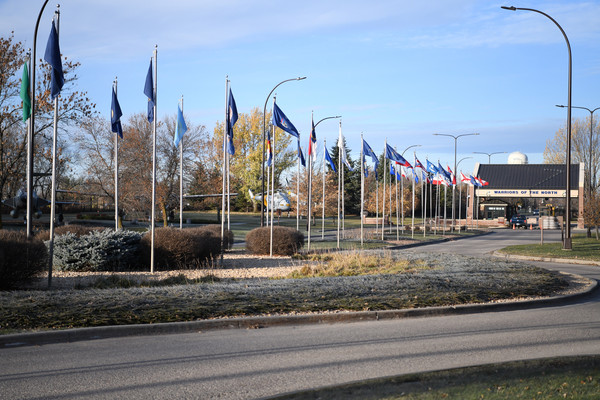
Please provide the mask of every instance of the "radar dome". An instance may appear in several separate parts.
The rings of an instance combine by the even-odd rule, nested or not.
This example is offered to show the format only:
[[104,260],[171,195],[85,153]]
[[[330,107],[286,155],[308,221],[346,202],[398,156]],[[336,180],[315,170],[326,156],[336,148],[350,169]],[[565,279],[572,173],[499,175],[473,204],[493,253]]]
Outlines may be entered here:
[[519,151],[515,151],[515,152],[510,153],[508,157],[508,164],[528,164],[528,158],[526,155]]

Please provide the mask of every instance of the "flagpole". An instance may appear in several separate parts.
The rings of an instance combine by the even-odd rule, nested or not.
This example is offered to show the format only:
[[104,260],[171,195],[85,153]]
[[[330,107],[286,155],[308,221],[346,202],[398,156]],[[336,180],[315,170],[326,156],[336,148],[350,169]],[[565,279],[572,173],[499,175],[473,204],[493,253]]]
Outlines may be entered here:
[[384,240],[385,222],[385,189],[386,175],[388,174],[386,161],[387,159],[387,154],[385,153],[387,149],[387,137],[385,140],[384,150],[384,154],[386,154],[386,156],[384,156],[383,184],[382,195],[382,231],[381,238],[382,242]]
[[[312,190],[312,154],[313,149],[312,142],[312,136],[316,133],[312,132],[309,134],[308,169],[308,182],[307,205],[307,212],[308,222],[307,227],[308,241],[308,245],[307,250],[310,251],[311,235],[311,212]],[[314,120],[313,113],[311,110],[311,128],[314,132]]]
[[462,170],[461,172],[461,176],[460,180],[457,180],[457,184],[459,185],[459,203],[458,222],[458,230],[460,235],[461,229],[461,208],[462,188]]
[[[115,206],[115,231],[119,231],[119,219],[118,215],[119,205],[119,188],[118,173],[119,169],[118,158],[118,137],[119,135],[117,131],[115,134],[114,144],[115,160],[115,177],[114,175],[115,183],[115,192],[114,196],[115,196],[114,200]],[[116,96],[118,92],[118,82],[116,76],[113,84],[115,92]]]
[[399,202],[398,181],[397,172],[395,168],[394,171],[395,182],[396,196],[396,232],[397,240],[399,240],[399,225],[400,220],[399,209]]
[[[340,202],[341,198],[341,187],[342,189],[341,183],[342,177],[341,172],[341,152],[339,146],[340,134],[338,137],[338,192],[337,223],[338,223],[337,230],[337,248],[340,249],[340,239],[341,217],[341,206]],[[339,126],[339,131],[341,134],[341,120]]]
[[[50,287],[52,279],[53,259],[54,224],[55,218],[56,196],[56,179],[57,135],[58,113],[58,94],[54,99],[53,135],[52,156],[52,165],[51,188],[51,204],[50,227],[49,252],[48,271],[48,287]],[[59,37],[59,30],[60,12],[58,8],[55,12],[53,20],[57,33],[57,37]],[[60,7],[58,4],[56,8]]]
[[[275,126],[273,123],[273,131],[272,152],[273,154],[271,164],[272,171],[271,176],[271,192],[270,207],[271,215],[270,236],[270,258],[273,254],[273,227],[274,205],[274,185],[275,163]],[[276,96],[274,96],[273,105],[273,110],[275,110]]]
[[446,229],[447,203],[447,185],[444,185],[444,225],[443,232],[445,236],[446,233]]
[[[415,239],[414,238],[414,230],[415,226],[414,222],[415,218],[415,185],[416,171],[416,167],[414,166],[417,162],[413,161],[413,168],[412,173],[413,171],[412,188],[412,212],[411,233],[411,238]],[[414,154],[414,159],[416,159],[416,153],[412,153]]]
[[[267,189],[265,193],[263,190],[262,197],[262,205],[261,210],[264,214],[264,209],[267,208],[267,211],[266,226],[270,226],[270,221],[268,212],[269,210],[269,203],[270,183],[271,167],[270,165],[266,167],[267,173]],[[269,129],[272,129],[273,126],[271,122]],[[265,221],[261,220],[261,224]],[[273,162],[271,158],[271,165],[272,163]],[[271,148],[271,153],[272,151],[272,146]]]
[[423,236],[425,239],[426,235],[426,227],[427,229],[426,221],[427,215],[426,211],[427,199],[427,186],[426,186],[428,178],[427,179],[427,174],[425,171],[425,179],[423,179],[423,171],[422,169],[421,178],[422,176],[421,191],[421,206],[422,210],[423,226]]
[[[180,220],[180,229],[184,228],[183,227],[183,207],[184,209],[183,200],[183,141],[183,137],[181,137],[180,142],[180,197],[180,216],[179,214]],[[183,95],[182,93],[180,103],[182,116],[184,111],[184,106]],[[174,133],[178,136],[178,131]]]
[[[391,175],[390,173],[389,184],[389,191],[388,189],[389,197],[389,224],[389,233],[391,236],[392,232],[392,186]],[[393,164],[390,159],[390,172]]]
[[323,162],[322,178],[323,182],[322,187],[323,185],[322,198],[322,240],[324,240],[325,222],[325,178],[326,180],[325,169],[326,168],[325,161],[326,163],[325,157],[326,141],[324,140]]
[[[230,155],[228,149],[226,149],[226,161],[227,169],[226,167],[227,189],[226,195],[227,197],[227,229],[230,230]],[[226,95],[226,107],[225,124],[226,128],[225,136],[226,140],[232,140],[234,138],[229,136],[229,130],[233,129],[230,125],[231,122],[229,118],[229,98],[228,94],[229,90],[229,79],[226,78],[227,81],[226,86],[227,90]]]
[[404,167],[401,167],[401,194],[402,192],[401,199],[401,216],[402,232],[404,236],[404,231],[405,227],[404,222],[404,197],[403,192],[404,194],[403,176],[402,177],[404,169]]
[[[376,179],[376,219],[376,229],[375,233],[379,232],[378,231],[378,221],[379,209],[378,194],[379,186],[377,176]],[[376,164],[374,168],[378,168]]]
[[[225,217],[226,207],[226,184],[227,156],[226,141],[228,120],[227,115],[227,104],[226,107],[226,115],[223,128],[223,132],[222,147],[223,151],[222,180],[222,189],[221,210],[220,214],[221,220],[221,263],[223,258],[223,248],[225,233],[224,234],[226,215]],[[226,80],[225,97],[227,102],[228,77],[226,74]]]
[[300,145],[300,140],[298,135],[298,147],[297,168],[297,194],[296,192],[297,207],[296,205],[297,211],[296,221],[297,223],[297,230],[299,230],[299,218],[300,202],[299,204],[300,194],[299,184],[300,176],[300,154],[301,150]]
[[[341,148],[343,148],[344,159],[344,163],[342,163],[341,168],[341,177],[342,175],[341,184],[342,189],[341,194],[341,199],[342,221],[342,235],[345,240],[345,175],[344,164],[347,160],[346,161],[346,156],[344,144],[344,140],[341,140]],[[340,138],[343,139],[342,126],[340,120]]]
[[152,201],[151,224],[151,232],[152,236],[151,245],[151,273],[154,273],[154,256],[155,250],[154,246],[155,238],[155,219],[156,197],[156,143],[157,121],[157,45],[155,45],[154,54],[154,83],[153,87],[154,93],[154,99],[153,112],[154,116],[153,121],[153,160],[152,193]]
[[362,248],[364,240],[364,201],[364,142],[363,135],[361,132],[361,142],[360,163],[361,185],[361,208],[360,212],[361,230],[361,248]]

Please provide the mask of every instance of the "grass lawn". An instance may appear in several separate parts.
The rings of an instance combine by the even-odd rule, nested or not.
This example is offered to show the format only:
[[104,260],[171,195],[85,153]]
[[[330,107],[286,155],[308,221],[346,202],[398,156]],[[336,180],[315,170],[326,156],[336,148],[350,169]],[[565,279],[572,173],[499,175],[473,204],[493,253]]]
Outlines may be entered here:
[[586,356],[584,357],[571,357],[504,363],[419,374],[413,374],[396,377],[373,380],[331,388],[304,392],[276,397],[280,399],[398,399],[421,400],[448,399],[488,399],[492,400],[509,399],[585,399],[594,400],[600,398],[600,356]]
[[562,250],[562,242],[544,243],[543,245],[537,244],[515,245],[498,250],[502,253],[517,255],[556,258],[580,259],[585,260],[600,261],[600,241],[595,239],[595,237],[587,238],[585,234],[577,234],[572,236],[572,250]]

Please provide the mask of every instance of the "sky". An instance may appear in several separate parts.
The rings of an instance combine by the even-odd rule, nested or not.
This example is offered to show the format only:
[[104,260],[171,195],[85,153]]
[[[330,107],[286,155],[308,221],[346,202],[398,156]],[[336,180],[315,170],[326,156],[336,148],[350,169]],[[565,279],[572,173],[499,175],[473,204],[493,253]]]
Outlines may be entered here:
[[[118,77],[118,97],[125,117],[146,111],[147,100],[143,93],[146,72],[155,46],[158,52],[157,115],[175,115],[179,98],[184,97],[184,115],[189,124],[205,125],[210,132],[225,115],[225,81],[228,76],[239,112],[249,113],[255,107],[262,109],[272,88],[285,79],[306,76],[305,80],[288,82],[276,88],[277,104],[300,131],[302,147],[307,147],[312,111],[316,120],[341,114],[342,129],[353,159],[359,158],[361,133],[377,154],[383,151],[385,140],[401,153],[409,146],[418,145],[404,154],[411,161],[413,150],[423,163],[425,158],[453,166],[455,139],[437,134],[457,135],[480,133],[456,139],[459,170],[471,173],[477,162],[488,163],[488,156],[474,153],[507,152],[491,156],[492,163],[506,163],[509,153],[517,151],[527,154],[530,163],[542,163],[545,145],[566,122],[566,109],[554,107],[568,102],[568,55],[566,42],[558,27],[543,15],[528,11],[509,11],[499,8],[503,5],[537,9],[550,15],[562,26],[570,41],[573,56],[572,105],[593,109],[600,106],[600,0],[538,1],[449,0],[403,1],[313,0],[293,1],[255,0],[181,0],[167,3],[153,0],[60,1],[60,44],[63,55],[81,63],[77,83],[106,118],[110,118],[111,84]],[[27,48],[32,46],[34,28],[43,0],[0,0],[0,24],[2,36],[13,34]],[[38,59],[43,55],[56,3],[49,3],[42,16],[37,43]],[[320,149],[325,138],[330,149],[338,138],[337,120],[326,120],[316,128]],[[573,109],[573,117],[588,118],[588,111]]]

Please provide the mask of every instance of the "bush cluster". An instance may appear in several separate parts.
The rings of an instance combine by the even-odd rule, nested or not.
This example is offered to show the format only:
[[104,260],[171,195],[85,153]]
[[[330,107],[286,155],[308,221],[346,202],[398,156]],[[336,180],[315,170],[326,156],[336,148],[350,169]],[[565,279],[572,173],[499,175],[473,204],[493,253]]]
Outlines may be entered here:
[[[63,235],[67,233],[71,233],[78,237],[88,234],[93,231],[98,231],[106,229],[106,228],[90,226],[80,225],[70,225],[65,225],[59,226],[54,228],[54,234],[55,238],[58,236]],[[39,239],[43,241],[48,241],[50,238],[50,230],[44,230],[39,232],[35,236]]]
[[[205,227],[186,229],[169,228],[159,228],[155,230],[154,247],[154,255],[155,267],[159,269],[181,269],[201,266],[208,261],[211,260],[220,254],[221,249],[220,226],[219,233],[215,233],[215,229]],[[143,237],[140,244],[142,255],[142,260],[144,264],[150,264],[151,233],[147,232]],[[226,233],[226,237],[230,236]]]
[[34,238],[28,239],[25,232],[0,230],[0,289],[4,290],[18,287],[19,285],[27,282],[37,274],[42,271],[47,267],[47,250],[44,244],[40,239]]
[[[212,224],[204,226],[197,228],[192,228],[198,230],[211,232],[216,236],[220,237],[221,233],[221,225],[217,224]],[[224,230],[224,249],[228,250],[232,248],[234,241],[234,233],[226,228]]]
[[[296,253],[304,246],[304,235],[300,232],[292,228],[279,226],[273,226],[273,254],[280,255],[291,255]],[[251,230],[246,236],[246,248],[253,254],[270,254],[270,227],[261,227]]]
[[139,245],[142,234],[134,231],[104,229],[102,230],[92,230],[87,234],[79,236],[70,232],[57,236],[54,241],[53,254],[53,265],[57,270],[68,271],[123,271],[132,270],[138,268],[139,250]]

